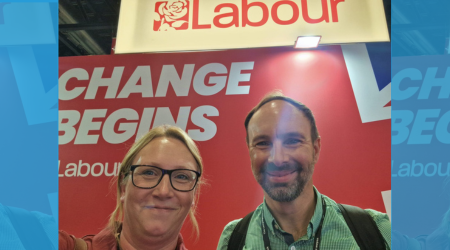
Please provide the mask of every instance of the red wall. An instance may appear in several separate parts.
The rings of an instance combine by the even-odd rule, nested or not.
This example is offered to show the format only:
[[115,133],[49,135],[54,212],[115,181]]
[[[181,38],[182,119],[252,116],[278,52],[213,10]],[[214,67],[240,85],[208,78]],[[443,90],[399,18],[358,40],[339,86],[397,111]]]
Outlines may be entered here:
[[[102,133],[111,134],[111,129],[105,128],[106,121],[115,111],[126,108],[133,109],[122,111],[132,118],[118,120],[114,127],[114,132],[120,134],[120,123],[146,128],[142,118],[144,109],[167,107],[176,121],[181,107],[189,107],[186,130],[211,131],[215,124],[217,131],[211,139],[197,142],[204,159],[204,172],[209,184],[202,189],[197,217],[201,234],[198,242],[190,238],[190,227],[186,226],[182,230],[188,249],[215,249],[224,226],[230,221],[244,216],[263,201],[262,190],[253,177],[245,141],[244,119],[249,110],[267,93],[279,88],[284,94],[302,102],[311,108],[315,115],[322,140],[322,151],[314,173],[314,183],[320,192],[340,202],[385,211],[380,191],[390,190],[390,119],[362,124],[340,46],[328,46],[318,50],[298,51],[288,48],[273,48],[187,53],[121,55],[60,58],[60,76],[71,69],[78,68],[85,70],[90,80],[96,67],[104,67],[103,78],[110,78],[114,67],[125,67],[116,93],[112,87],[99,87],[94,99],[86,99],[87,88],[78,96],[70,100],[61,100],[65,95],[60,93],[60,123],[75,122],[73,128],[63,132],[60,128],[60,137],[69,138],[67,143],[60,145],[59,194],[59,228],[80,237],[86,234],[95,234],[103,228],[115,204],[115,186],[110,187],[111,178],[105,175],[67,176],[74,165],[66,166],[70,163],[107,164],[110,173],[115,162],[121,162],[124,155],[136,138],[135,133],[127,140],[118,144],[107,143]],[[239,82],[240,89],[246,94],[226,95],[228,85],[215,94],[207,96],[197,93],[191,80],[187,96],[177,96],[170,84],[165,97],[143,97],[141,93],[131,93],[128,98],[116,98],[122,91],[128,80],[138,66],[150,65],[153,96],[157,91],[163,65],[174,65],[180,77],[186,64],[194,64],[193,78],[201,67],[210,63],[221,63],[229,74],[233,62],[253,62],[253,69],[244,70],[239,74],[250,74],[250,80]],[[84,128],[91,128],[87,135],[99,135],[94,144],[76,144],[76,139],[69,140],[74,131],[80,137],[77,143],[83,142],[80,130],[80,121],[76,122],[77,110],[82,118],[95,109],[106,109],[106,113],[95,118]],[[70,78],[65,87],[66,91],[83,90],[79,87],[90,87],[99,82]],[[211,106],[219,112],[217,116],[204,116],[206,120],[191,117],[192,111],[202,106]],[[211,76],[230,76],[211,73],[206,76],[206,83]],[[94,175],[100,172],[101,166],[94,167]],[[81,175],[86,172],[87,166],[81,167]],[[207,83],[203,90],[214,85]],[[105,98],[107,91],[112,91],[107,95],[114,98]],[[68,114],[72,114],[69,119],[62,119]]]

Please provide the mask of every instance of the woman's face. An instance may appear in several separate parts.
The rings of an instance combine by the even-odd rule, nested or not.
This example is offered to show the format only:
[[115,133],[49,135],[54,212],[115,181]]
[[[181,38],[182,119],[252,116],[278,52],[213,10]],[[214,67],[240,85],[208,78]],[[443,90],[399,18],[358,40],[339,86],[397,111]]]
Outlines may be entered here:
[[[149,189],[142,189],[134,186],[130,175],[125,185],[122,188],[122,194],[121,199],[123,203],[124,211],[124,216],[123,229],[127,228],[136,236],[143,235],[148,235],[157,236],[178,234],[187,215],[194,201],[195,189],[188,192],[181,192],[173,189],[170,183],[169,177],[166,173],[161,181],[155,188]],[[138,153],[133,162],[133,165],[152,165],[166,170],[179,169],[188,169],[198,171],[196,161],[186,146],[180,141],[174,138],[160,137],[153,140]]]

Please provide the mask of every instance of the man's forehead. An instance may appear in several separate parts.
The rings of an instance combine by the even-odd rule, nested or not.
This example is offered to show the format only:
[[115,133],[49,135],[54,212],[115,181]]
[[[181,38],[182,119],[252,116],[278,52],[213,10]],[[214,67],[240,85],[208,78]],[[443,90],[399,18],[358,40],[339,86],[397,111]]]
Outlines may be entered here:
[[281,134],[297,132],[304,129],[309,130],[310,126],[309,121],[303,113],[290,103],[280,100],[276,100],[265,104],[256,112],[249,122],[248,130],[250,134],[258,134],[270,130],[277,133],[277,134]]
[[257,123],[260,118],[270,117],[277,118],[277,122],[284,122],[292,120],[296,118],[305,118],[304,113],[290,103],[282,100],[275,100],[265,104],[258,109],[254,114],[252,118],[249,123],[251,123],[255,119]]

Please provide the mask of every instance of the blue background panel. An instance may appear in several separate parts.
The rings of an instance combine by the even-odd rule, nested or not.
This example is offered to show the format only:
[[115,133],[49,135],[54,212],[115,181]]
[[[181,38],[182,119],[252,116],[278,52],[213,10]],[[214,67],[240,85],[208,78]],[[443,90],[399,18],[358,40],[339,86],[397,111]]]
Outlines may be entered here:
[[58,181],[57,176],[58,158],[57,109],[58,105],[57,88],[58,46],[56,42],[58,22],[58,6],[57,1],[44,2],[26,1],[28,2],[0,2],[0,117],[2,117],[0,124],[1,153],[2,159],[0,181],[0,224],[0,249],[57,249]]
[[450,243],[450,89],[450,56],[448,56],[450,23],[448,17],[450,1],[410,1],[392,0],[392,111],[392,163],[391,167],[392,193],[392,235],[393,249],[449,249]]

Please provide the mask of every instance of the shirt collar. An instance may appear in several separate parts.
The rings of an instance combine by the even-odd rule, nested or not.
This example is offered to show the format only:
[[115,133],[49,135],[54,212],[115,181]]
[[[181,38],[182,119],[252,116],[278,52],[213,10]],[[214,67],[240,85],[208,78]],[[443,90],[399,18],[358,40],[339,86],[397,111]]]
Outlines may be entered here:
[[[313,217],[312,217],[308,226],[307,235],[308,239],[312,237],[314,237],[321,220],[323,211],[322,205],[322,201],[323,197],[322,196],[315,187],[313,187],[317,200]],[[283,230],[282,230],[280,226],[271,213],[266,203],[265,197],[262,208],[264,210],[262,211],[266,222],[269,229],[270,229],[271,233],[278,232],[282,234],[287,233]]]
[[[109,228],[104,228],[103,230],[93,237],[92,242],[92,247],[96,249],[104,249],[119,250],[121,249],[118,241],[117,241],[115,236],[114,236]],[[180,232],[178,236],[176,250],[187,250],[186,246],[184,244],[183,238]],[[122,223],[120,222],[116,222],[120,224],[118,230],[118,234],[120,235],[122,228]]]

